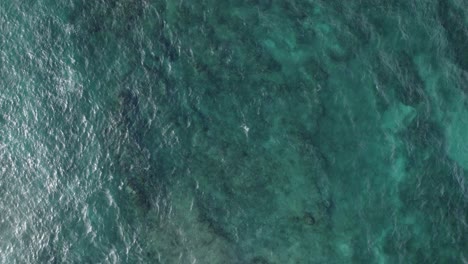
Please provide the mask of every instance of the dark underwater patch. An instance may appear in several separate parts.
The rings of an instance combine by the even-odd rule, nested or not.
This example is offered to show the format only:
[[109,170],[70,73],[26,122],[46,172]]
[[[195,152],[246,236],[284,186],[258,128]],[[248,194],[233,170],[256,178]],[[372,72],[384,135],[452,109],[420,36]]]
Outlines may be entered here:
[[457,7],[449,0],[438,0],[438,9],[439,19],[446,32],[452,52],[453,59],[457,62],[464,71],[468,71],[468,28],[466,24],[466,7]]

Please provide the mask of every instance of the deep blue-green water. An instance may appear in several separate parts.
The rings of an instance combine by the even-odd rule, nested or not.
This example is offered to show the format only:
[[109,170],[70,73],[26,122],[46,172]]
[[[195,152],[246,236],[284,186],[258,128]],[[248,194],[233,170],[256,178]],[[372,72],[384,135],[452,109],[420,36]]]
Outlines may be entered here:
[[101,0],[97,1],[77,0],[1,0],[0,5],[0,263],[229,263],[252,264],[315,263],[468,263],[468,0],[354,0],[350,1],[322,0]]

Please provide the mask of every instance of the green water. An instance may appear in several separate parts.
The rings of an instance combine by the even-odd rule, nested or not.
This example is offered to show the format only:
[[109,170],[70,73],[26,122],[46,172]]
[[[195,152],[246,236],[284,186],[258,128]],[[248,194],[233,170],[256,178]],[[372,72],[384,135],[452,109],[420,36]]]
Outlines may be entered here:
[[0,263],[269,263],[468,263],[468,29],[467,0],[361,1],[277,0],[221,1],[105,0],[29,1],[2,0],[0,6]]

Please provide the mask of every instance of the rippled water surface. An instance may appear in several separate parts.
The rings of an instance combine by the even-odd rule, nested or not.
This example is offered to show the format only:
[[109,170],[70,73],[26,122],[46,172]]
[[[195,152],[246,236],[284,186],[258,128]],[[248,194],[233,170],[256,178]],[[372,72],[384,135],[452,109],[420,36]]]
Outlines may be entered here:
[[466,0],[362,0],[358,1],[314,0],[211,0],[189,1],[148,0],[52,1],[1,0],[0,9],[0,263],[244,263],[248,264],[313,263],[468,263],[468,12]]

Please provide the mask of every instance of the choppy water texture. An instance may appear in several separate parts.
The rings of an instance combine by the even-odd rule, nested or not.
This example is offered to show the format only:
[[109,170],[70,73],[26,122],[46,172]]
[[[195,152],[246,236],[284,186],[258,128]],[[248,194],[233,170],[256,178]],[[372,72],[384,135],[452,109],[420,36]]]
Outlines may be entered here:
[[358,1],[314,0],[226,0],[176,1],[148,0],[52,1],[1,0],[0,7],[0,263],[334,263],[468,263],[468,21],[467,0],[362,0]]

